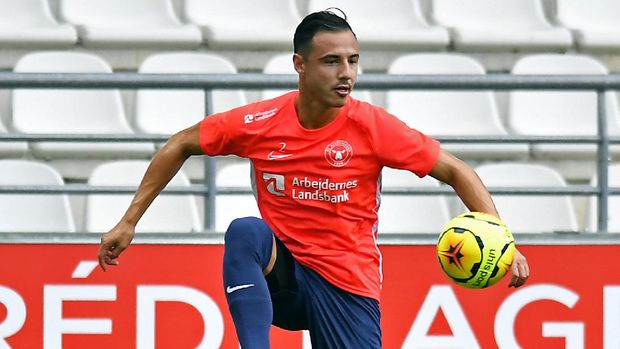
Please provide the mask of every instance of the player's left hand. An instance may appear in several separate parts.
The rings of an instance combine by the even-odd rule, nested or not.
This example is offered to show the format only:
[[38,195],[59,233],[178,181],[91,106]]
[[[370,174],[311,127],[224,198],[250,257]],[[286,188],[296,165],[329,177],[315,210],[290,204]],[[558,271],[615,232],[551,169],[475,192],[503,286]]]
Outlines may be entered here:
[[508,287],[514,287],[516,288],[522,286],[526,282],[529,277],[530,273],[529,267],[526,259],[517,249],[513,258],[513,262],[510,269],[512,276],[510,281]]

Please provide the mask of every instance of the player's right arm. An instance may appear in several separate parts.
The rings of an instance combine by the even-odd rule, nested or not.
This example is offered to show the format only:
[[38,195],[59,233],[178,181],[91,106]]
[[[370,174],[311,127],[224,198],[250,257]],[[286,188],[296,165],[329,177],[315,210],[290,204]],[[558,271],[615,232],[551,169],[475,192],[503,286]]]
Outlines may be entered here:
[[110,265],[118,265],[118,257],[130,244],[135,233],[135,227],[141,217],[152,202],[179,170],[186,160],[193,155],[203,154],[199,141],[200,123],[174,134],[154,156],[127,210],[116,226],[102,236],[98,256],[100,267],[104,270]]

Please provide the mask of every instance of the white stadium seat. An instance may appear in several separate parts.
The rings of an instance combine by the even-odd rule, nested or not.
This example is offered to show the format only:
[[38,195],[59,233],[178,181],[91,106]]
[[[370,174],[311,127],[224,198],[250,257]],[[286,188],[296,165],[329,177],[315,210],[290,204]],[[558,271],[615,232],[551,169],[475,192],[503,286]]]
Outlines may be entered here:
[[[268,61],[263,70],[263,73],[268,74],[292,74],[297,76],[297,72],[295,71],[291,52],[274,56],[270,59]],[[371,103],[371,96],[369,91],[354,89],[354,90],[351,96],[357,99]],[[286,90],[269,89],[269,90],[262,90],[262,99],[268,99],[276,97],[288,91]],[[362,74],[362,68],[358,66],[358,75]]]
[[573,0],[556,0],[556,18],[558,23],[572,30],[578,48],[582,50],[594,50],[599,51],[618,50],[620,46],[620,2],[616,0],[595,0],[591,1]]
[[77,33],[74,27],[70,25],[58,23],[52,14],[47,0],[0,0],[0,46],[4,48],[10,47],[17,48],[69,48],[77,43]]
[[[75,232],[76,228],[68,197],[64,194],[0,194],[0,232]],[[0,160],[0,186],[53,186],[64,185],[64,181],[55,169],[44,163],[26,160]]]
[[383,48],[401,49],[405,48],[409,50],[416,49],[445,49],[450,42],[449,33],[445,28],[431,24],[424,18],[419,0],[386,0],[382,1],[366,0],[343,0],[334,2],[329,0],[309,0],[308,5],[309,12],[321,11],[334,6],[343,10],[355,33],[362,48],[378,49]]
[[[205,117],[205,93],[201,90],[142,90],[137,91],[135,103],[135,120],[137,129],[145,133],[162,134],[169,135],[195,124]],[[208,53],[189,52],[161,53],[149,56],[141,65],[139,69],[140,73],[214,74],[218,73],[233,74],[238,72],[231,62],[220,56]],[[213,90],[212,95],[212,112],[222,112],[246,104],[246,99],[242,90]]]
[[[136,227],[136,232],[159,233],[163,232],[180,233],[198,232],[202,231],[202,224],[198,212],[196,198],[191,195],[183,195],[161,194],[153,202]],[[128,208],[133,196],[132,194],[88,194],[85,210],[85,228],[87,232],[105,232],[112,228],[119,220]],[[137,187],[141,180],[149,164],[147,161],[115,161],[102,164],[95,169],[88,181],[88,185],[99,186],[126,186]],[[181,170],[169,183],[169,187],[186,187],[191,184]]]
[[[489,91],[455,91],[433,90],[389,90],[386,94],[386,109],[412,127],[432,136],[505,136],[508,132],[501,120],[493,93]],[[447,53],[431,53],[429,54],[414,54],[401,56],[391,64],[388,70],[388,74],[457,74],[482,75],[486,74],[482,65],[473,59],[464,55]],[[529,150],[527,144],[503,144],[499,143],[481,144],[445,143],[443,147],[459,156],[472,159],[507,158],[526,158]]]
[[[127,121],[119,90],[108,89],[102,90],[90,89],[15,89],[12,95],[13,125],[15,130],[22,133],[45,134],[134,134]],[[148,157],[154,152],[154,146],[150,143],[120,143],[43,142],[31,144],[32,151],[35,156],[45,158],[114,158],[131,156]],[[109,65],[99,57],[86,53],[49,51],[27,54],[17,62],[14,71],[18,73],[44,72],[85,73],[112,73]]]
[[60,0],[60,14],[63,20],[77,27],[80,40],[85,47],[90,48],[112,47],[119,48],[155,47],[176,48],[196,48],[200,45],[202,38],[200,31],[196,26],[182,23],[174,12],[171,0]]
[[[170,135],[199,122],[206,116],[205,95],[204,90],[191,90],[139,89],[136,94],[134,106],[134,119],[137,130],[144,133]],[[194,74],[220,73],[231,74],[237,73],[237,69],[230,61],[223,57],[215,54],[199,52],[173,52],[153,54],[143,61],[139,69],[139,73],[171,73]],[[214,90],[211,95],[212,113],[221,112],[246,104],[247,100],[245,94],[242,90]],[[185,173],[193,180],[204,180],[204,157],[191,157],[183,166]]]
[[[297,76],[299,74],[295,71],[293,62],[292,53],[284,53],[273,56],[269,59],[263,69],[263,74],[289,74]],[[287,89],[266,89],[261,91],[261,99],[269,99],[274,98],[294,89],[285,90]]]
[[565,28],[552,26],[545,16],[541,0],[434,0],[432,8],[433,18],[436,23],[450,29],[455,49],[459,51],[479,50],[483,51],[498,50],[505,50],[534,49],[546,51],[551,50],[566,50],[572,46],[572,37],[570,31]]
[[257,49],[292,49],[292,38],[296,27],[301,19],[296,7],[295,0],[246,1],[242,0],[215,1],[193,0],[185,0],[185,18],[190,22],[200,26],[207,45],[211,48],[222,49],[242,49],[246,50]]
[[[620,196],[616,195],[610,195],[608,198],[608,231],[614,233],[620,233]],[[589,197],[585,223],[586,231],[591,232],[598,232],[598,199],[595,197]],[[613,187],[617,188],[620,187],[620,163],[609,164],[608,179],[608,184],[610,188]],[[598,181],[596,176],[594,176],[591,181],[591,185],[596,186]]]
[[[520,233],[579,232],[575,209],[569,196],[515,195],[498,195],[492,196],[499,214],[512,232]],[[507,163],[491,163],[476,167],[476,171],[483,182],[488,188],[515,187],[554,187],[561,188],[567,186],[566,182],[559,172],[545,165],[526,163]]]
[[[257,217],[261,217],[255,198],[253,194],[219,194],[216,196],[215,213],[215,231],[224,233],[233,219],[250,216]],[[216,184],[217,188],[227,187],[251,190],[252,186],[253,176],[251,170],[251,163],[246,160],[236,162],[224,165],[221,169],[217,171]]]
[[[521,90],[509,92],[509,107],[508,118],[510,126],[513,132],[519,135],[546,136],[592,136],[597,134],[597,96],[595,91],[528,91]],[[600,75],[607,74],[607,68],[593,58],[581,55],[559,54],[540,54],[526,56],[518,60],[512,70],[512,74],[523,75],[534,75],[539,74]],[[533,156],[542,159],[594,159],[596,152],[596,145],[580,144],[536,144],[531,146]],[[620,135],[620,114],[616,95],[609,91],[606,95],[609,134],[615,136]],[[620,153],[618,146],[612,146],[611,151],[616,154]]]
[[[400,233],[424,233],[439,234],[443,227],[450,218],[449,205],[446,197],[441,195],[412,195],[382,194],[378,214],[379,219],[378,228],[379,234]],[[439,182],[430,176],[420,178],[408,171],[383,167],[381,181],[383,189],[394,188],[432,188],[439,187]]]

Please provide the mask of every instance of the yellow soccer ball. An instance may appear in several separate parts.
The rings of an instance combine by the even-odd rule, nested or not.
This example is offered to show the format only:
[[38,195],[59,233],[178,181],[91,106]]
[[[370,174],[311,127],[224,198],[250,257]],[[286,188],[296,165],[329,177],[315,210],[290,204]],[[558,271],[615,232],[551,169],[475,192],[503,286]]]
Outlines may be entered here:
[[478,212],[468,212],[455,217],[448,222],[439,237],[437,245],[437,253],[440,266],[447,276],[456,283],[468,288],[485,288],[497,283],[506,273],[510,269],[515,251],[514,237],[502,220],[492,215]]

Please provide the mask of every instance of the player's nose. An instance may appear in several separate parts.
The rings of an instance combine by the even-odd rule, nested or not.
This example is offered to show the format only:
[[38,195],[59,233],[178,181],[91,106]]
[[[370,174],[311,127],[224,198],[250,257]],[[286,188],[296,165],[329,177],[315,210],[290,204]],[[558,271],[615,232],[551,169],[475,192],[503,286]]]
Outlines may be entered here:
[[341,80],[346,80],[348,84],[353,78],[357,68],[353,65],[346,61],[339,65],[340,68],[338,72],[338,78]]

